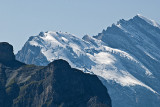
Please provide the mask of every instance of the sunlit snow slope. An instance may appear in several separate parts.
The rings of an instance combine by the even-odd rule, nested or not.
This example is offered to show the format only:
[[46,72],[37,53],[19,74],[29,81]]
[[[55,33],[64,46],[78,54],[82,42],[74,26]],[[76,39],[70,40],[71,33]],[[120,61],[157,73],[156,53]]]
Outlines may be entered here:
[[112,100],[113,107],[142,107],[140,106],[149,107],[158,107],[160,104],[160,47],[160,29],[159,25],[155,22],[144,17],[140,15],[136,15],[134,18],[127,21],[121,20],[116,24],[114,24],[106,30],[94,37],[95,38],[86,35],[81,39],[72,34],[59,32],[54,32],[50,31],[46,32],[41,32],[39,35],[30,37],[28,41],[25,43],[24,47],[20,50],[16,56],[17,59],[28,64],[45,65],[52,61],[56,59],[64,59],[68,61],[73,67],[83,70],[85,72],[92,73],[98,75],[100,79],[107,88]]

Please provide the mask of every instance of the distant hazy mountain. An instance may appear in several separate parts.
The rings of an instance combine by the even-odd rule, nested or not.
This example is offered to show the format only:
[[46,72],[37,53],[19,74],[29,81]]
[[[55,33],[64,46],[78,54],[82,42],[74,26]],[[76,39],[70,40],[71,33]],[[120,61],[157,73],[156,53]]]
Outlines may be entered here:
[[72,67],[78,68],[86,72],[93,73],[99,76],[99,78],[107,88],[112,100],[113,107],[157,107],[160,103],[160,40],[160,26],[154,21],[148,19],[140,15],[138,15],[133,18],[127,21],[123,19],[109,27],[101,33],[96,36],[92,37],[86,35],[81,39],[71,34],[59,32],[41,32],[39,35],[30,37],[28,41],[25,43],[24,47],[20,50],[16,56],[18,60],[29,64],[46,65],[50,62],[56,59],[65,59],[70,63]]
[[10,44],[6,43],[0,43],[0,107],[111,107],[111,100],[109,96],[106,88],[101,82],[98,78],[97,76],[83,73],[83,72],[77,69],[71,68],[71,67],[67,61],[63,60],[56,60],[52,62],[47,66],[43,66],[27,65],[18,61],[15,60],[15,57],[13,53],[13,48]]

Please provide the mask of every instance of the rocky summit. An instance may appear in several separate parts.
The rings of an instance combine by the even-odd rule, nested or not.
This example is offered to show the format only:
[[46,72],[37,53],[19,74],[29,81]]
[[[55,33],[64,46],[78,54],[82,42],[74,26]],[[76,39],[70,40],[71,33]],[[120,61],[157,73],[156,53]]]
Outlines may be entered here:
[[22,63],[15,60],[15,57],[13,53],[13,48],[10,44],[6,43],[0,43],[0,106],[5,107],[61,107],[111,107],[111,100],[109,95],[108,94],[107,89],[100,81],[97,76],[84,73],[81,71],[77,69],[71,68],[71,67],[67,61],[63,60],[56,60],[45,66],[26,65]]
[[0,50],[1,48],[0,53],[0,61],[10,61],[15,60],[15,57],[13,51],[13,47],[9,44],[5,42],[1,42],[3,43],[0,43]]
[[7,66],[12,67],[17,67],[22,65],[26,65],[25,64],[20,62],[16,60],[15,61],[15,56],[13,52],[13,46],[6,42],[1,42],[0,45],[0,62]]

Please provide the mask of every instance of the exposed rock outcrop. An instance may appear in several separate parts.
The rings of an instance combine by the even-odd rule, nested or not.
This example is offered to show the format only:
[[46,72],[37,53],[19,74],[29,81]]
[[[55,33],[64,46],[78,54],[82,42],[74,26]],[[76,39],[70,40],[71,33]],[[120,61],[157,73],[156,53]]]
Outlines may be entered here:
[[0,63],[2,63],[7,66],[12,67],[18,67],[24,65],[26,64],[20,62],[16,60],[15,61],[15,56],[13,52],[13,46],[6,42],[1,42],[0,45]]

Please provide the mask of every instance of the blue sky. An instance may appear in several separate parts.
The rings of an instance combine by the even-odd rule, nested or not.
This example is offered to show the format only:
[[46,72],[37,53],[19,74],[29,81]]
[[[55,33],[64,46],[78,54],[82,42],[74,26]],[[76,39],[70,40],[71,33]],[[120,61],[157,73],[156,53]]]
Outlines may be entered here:
[[86,34],[93,36],[105,29],[113,23],[116,23],[120,19],[129,19],[136,15],[136,14],[140,14],[150,19],[152,19],[160,23],[160,0],[104,0],[0,0],[0,42],[4,41],[8,42],[14,46],[15,53],[20,50],[29,37],[35,35],[39,34],[40,31],[44,31],[44,32],[49,30],[54,31],[59,31],[72,33],[80,37]]

